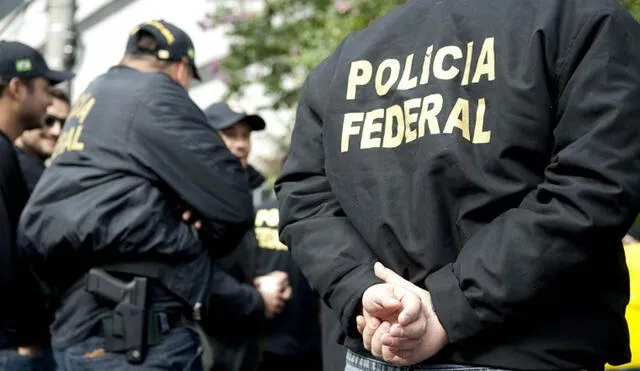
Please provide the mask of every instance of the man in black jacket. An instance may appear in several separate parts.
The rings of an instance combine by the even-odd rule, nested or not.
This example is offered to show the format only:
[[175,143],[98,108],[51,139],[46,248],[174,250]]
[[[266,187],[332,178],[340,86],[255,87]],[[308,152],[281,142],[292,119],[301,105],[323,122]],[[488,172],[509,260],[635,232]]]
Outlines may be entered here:
[[398,365],[415,365],[418,370],[449,364],[508,369],[601,369],[605,363],[620,364],[630,359],[624,312],[630,291],[621,240],[640,206],[640,149],[636,122],[640,114],[640,26],[615,0],[573,0],[553,1],[523,0],[451,1],[413,0],[350,37],[308,77],[298,109],[289,157],[276,186],[281,205],[281,236],[312,285],[340,317],[348,347],[347,370],[396,369]]
[[27,266],[20,260],[16,246],[16,234],[20,214],[28,198],[28,190],[12,143],[23,131],[38,128],[44,121],[47,108],[51,102],[48,90],[50,86],[72,77],[69,73],[50,70],[41,54],[36,50],[19,42],[0,41],[0,296],[2,300],[0,307],[0,365],[3,370],[53,370],[54,366],[51,359],[40,352],[49,345],[48,322],[40,287],[29,272]]
[[[212,286],[210,293],[211,320],[206,329],[212,336],[213,354],[213,371],[249,371],[256,370],[260,357],[259,341],[264,329],[265,320],[272,317],[281,311],[285,301],[284,292],[289,287],[287,274],[283,272],[265,272],[264,277],[256,277],[256,265],[257,243],[255,233],[251,230],[246,234],[237,248],[228,256],[216,262],[212,277]],[[226,146],[238,158],[245,169],[252,189],[257,189],[264,181],[264,177],[247,162],[252,148],[251,132],[264,130],[266,124],[260,116],[248,114],[235,106],[224,102],[218,102],[206,108],[204,112],[211,126],[219,132]],[[254,280],[261,282],[272,281],[273,285],[267,284],[254,287]]]
[[275,271],[286,272],[291,289],[291,298],[285,303],[281,313],[277,314],[266,322],[260,366],[259,371],[282,370],[295,370],[318,371],[322,370],[321,344],[319,302],[317,296],[293,261],[287,247],[279,241],[277,228],[279,219],[276,199],[269,199],[260,205],[256,214],[255,223],[255,232],[258,243],[258,274],[265,275]]
[[[193,45],[188,35],[176,26],[162,20],[152,20],[139,25],[131,33],[122,62],[92,82],[76,101],[55,149],[52,162],[33,193],[21,217],[19,237],[21,252],[29,261],[38,276],[62,301],[52,326],[52,343],[60,370],[88,369],[93,370],[114,369],[163,370],[169,368],[200,370],[200,342],[189,324],[201,316],[211,269],[211,258],[224,255],[236,246],[250,225],[253,212],[247,179],[241,164],[230,152],[187,93],[193,78],[198,78]],[[198,223],[183,223],[182,210],[191,210]]]

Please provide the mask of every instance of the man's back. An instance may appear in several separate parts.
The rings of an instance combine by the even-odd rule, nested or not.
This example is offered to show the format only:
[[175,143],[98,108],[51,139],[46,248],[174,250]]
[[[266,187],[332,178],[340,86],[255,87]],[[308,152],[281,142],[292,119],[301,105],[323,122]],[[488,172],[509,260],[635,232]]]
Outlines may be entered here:
[[[201,299],[207,278],[201,269],[209,263],[202,237],[204,232],[221,239],[228,238],[234,241],[241,236],[251,212],[251,200],[245,176],[237,162],[226,149],[214,129],[208,125],[202,113],[189,98],[186,91],[163,73],[145,73],[123,66],[116,66],[95,80],[78,99],[71,112],[55,151],[53,161],[35,190],[21,218],[21,249],[32,263],[37,274],[48,284],[62,293],[74,284],[92,267],[121,262],[150,261],[177,265],[174,278],[166,280],[174,286],[167,288],[191,305]],[[208,228],[207,232],[197,231],[192,225],[182,223],[180,208],[193,209]],[[225,203],[219,206],[217,197],[225,198]]]
[[[551,369],[602,365],[605,361],[622,362],[629,356],[623,310],[628,299],[628,282],[619,232],[637,207],[638,151],[628,140],[636,131],[628,126],[639,111],[632,106],[640,98],[639,77],[627,60],[640,61],[637,23],[613,1],[421,1],[411,1],[350,38],[309,77],[292,141],[292,153],[279,181],[284,238],[298,242],[290,246],[299,264],[322,295],[330,293],[334,311],[342,314],[342,327],[350,329],[348,344],[352,349],[363,350],[351,316],[359,298],[346,285],[365,289],[375,282],[365,266],[376,259],[431,293],[435,309],[452,342],[430,362],[471,364],[510,368]],[[322,243],[302,234],[322,229],[344,237]],[[326,218],[348,218],[334,225]],[[607,151],[610,147],[620,151],[619,156]],[[323,209],[309,209],[324,201]],[[324,165],[325,175],[315,169]]]
[[[121,259],[128,254],[149,254],[148,259],[158,258],[178,250],[186,257],[193,256],[201,252],[200,242],[192,230],[177,217],[178,198],[173,206],[162,191],[168,191],[154,172],[131,156],[137,150],[136,129],[146,117],[141,117],[151,91],[155,94],[168,94],[158,88],[169,88],[169,94],[184,95],[184,103],[191,103],[186,97],[186,92],[162,73],[144,73],[125,67],[115,67],[92,83],[76,102],[54,153],[54,159],[35,191],[23,218],[24,236],[33,250],[27,252],[38,260],[41,256],[46,259],[47,270],[40,272],[47,279],[54,277],[63,286],[76,279],[96,261],[108,262],[117,256]],[[54,260],[72,258],[78,263],[71,272],[69,266],[55,265]],[[48,219],[52,220],[48,225],[42,222]]]

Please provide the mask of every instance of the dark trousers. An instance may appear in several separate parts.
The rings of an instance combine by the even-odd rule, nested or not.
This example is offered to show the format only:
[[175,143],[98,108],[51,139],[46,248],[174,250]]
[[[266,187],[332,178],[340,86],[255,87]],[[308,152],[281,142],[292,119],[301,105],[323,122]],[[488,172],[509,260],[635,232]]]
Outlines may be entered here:
[[0,371],[54,371],[56,368],[51,349],[46,349],[36,356],[26,356],[20,355],[14,350],[0,350]]
[[268,352],[264,352],[262,355],[262,359],[260,364],[259,371],[322,371],[322,357],[320,353],[313,355],[286,356]]
[[109,353],[104,351],[104,339],[100,337],[92,337],[81,343],[62,350],[55,350],[54,354],[59,371],[77,371],[82,370],[91,371],[95,370],[122,371],[138,370],[143,371],[172,371],[176,370],[193,371],[202,371],[201,352],[200,341],[197,333],[192,329],[183,327],[170,330],[164,334],[162,340],[159,344],[149,347],[145,361],[139,365],[129,364],[124,353]]

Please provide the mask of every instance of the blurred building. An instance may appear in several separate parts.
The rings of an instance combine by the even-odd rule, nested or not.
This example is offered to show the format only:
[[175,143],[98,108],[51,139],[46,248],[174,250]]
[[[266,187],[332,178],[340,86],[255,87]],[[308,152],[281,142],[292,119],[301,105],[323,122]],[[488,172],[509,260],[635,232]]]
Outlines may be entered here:
[[[195,102],[203,108],[221,99],[226,91],[226,86],[216,73],[216,61],[228,53],[228,42],[224,34],[224,27],[211,27],[210,16],[221,1],[231,1],[234,6],[249,7],[261,6],[259,0],[76,0],[75,27],[78,34],[75,69],[76,77],[70,85],[72,98],[77,97],[93,79],[119,61],[122,56],[129,31],[137,24],[149,19],[161,18],[180,26],[192,37],[196,51],[196,59],[203,81],[194,85],[190,93]],[[18,40],[38,48],[44,52],[49,30],[48,0],[0,0],[0,39]],[[287,135],[284,121],[293,119],[289,112],[259,111],[267,121],[267,132],[255,134],[253,155],[250,160],[259,169],[268,173],[275,171],[282,155],[278,142]],[[235,102],[248,111],[253,111],[265,103],[260,87],[254,87],[243,100]]]

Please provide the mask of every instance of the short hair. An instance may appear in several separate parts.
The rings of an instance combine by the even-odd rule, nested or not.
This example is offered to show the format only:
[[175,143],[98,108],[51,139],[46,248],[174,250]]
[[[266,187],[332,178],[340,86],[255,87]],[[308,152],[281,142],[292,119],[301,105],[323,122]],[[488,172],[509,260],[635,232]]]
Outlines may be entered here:
[[137,35],[136,45],[138,49],[142,51],[151,53],[155,52],[158,47],[158,42],[156,38],[149,32],[144,30],[140,30]]
[[[35,77],[26,77],[28,78],[15,77],[17,78],[23,82],[27,87],[27,88],[30,93],[33,91],[34,87],[34,83]],[[5,89],[9,84],[11,80],[6,78],[0,77],[0,96],[1,98],[3,94]]]
[[49,90],[51,96],[66,103],[66,104],[70,106],[71,105],[71,101],[69,95],[63,90],[59,88],[53,87]]
[[155,53],[158,47],[158,42],[155,36],[149,32],[144,30],[140,30],[137,34],[136,46],[140,53],[127,53],[126,57],[141,60],[145,60],[152,63],[155,68],[162,69],[168,68],[171,62],[158,59],[155,55]]

